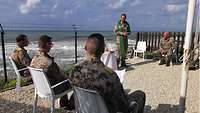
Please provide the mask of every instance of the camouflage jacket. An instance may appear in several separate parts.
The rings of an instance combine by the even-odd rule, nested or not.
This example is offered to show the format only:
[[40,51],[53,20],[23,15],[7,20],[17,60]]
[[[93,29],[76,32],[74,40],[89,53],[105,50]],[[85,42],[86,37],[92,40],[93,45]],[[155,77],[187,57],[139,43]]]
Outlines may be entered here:
[[162,49],[167,50],[175,48],[174,47],[174,40],[171,38],[167,39],[168,40],[161,39],[160,46]]
[[24,48],[17,47],[13,52],[11,55],[11,57],[14,61],[15,62],[18,69],[26,68],[26,66],[29,66],[31,62],[31,59],[27,53],[27,50],[23,49]]
[[97,91],[103,98],[104,99],[106,104],[109,111],[109,113],[113,113],[120,112],[127,113],[128,107],[128,100],[126,96],[122,85],[116,73],[111,69],[107,67],[102,63],[100,59],[92,57],[88,57],[82,62],[76,65],[70,69],[69,73],[72,84],[78,87]]
[[35,58],[32,59],[32,61],[30,65],[31,67],[43,69],[46,73],[49,80],[51,84],[52,85],[53,85],[66,79],[66,77],[64,75],[64,71],[62,71],[59,67],[55,61],[54,63],[54,58],[50,56],[46,53],[39,51],[38,51],[37,55],[33,57]]

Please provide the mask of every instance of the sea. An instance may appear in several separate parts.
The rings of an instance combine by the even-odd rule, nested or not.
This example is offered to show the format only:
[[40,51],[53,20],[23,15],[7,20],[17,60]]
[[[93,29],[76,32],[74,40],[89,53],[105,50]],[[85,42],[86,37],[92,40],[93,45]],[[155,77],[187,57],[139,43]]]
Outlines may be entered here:
[[[6,62],[7,72],[8,78],[11,78],[16,77],[12,66],[11,63],[8,58],[16,47],[16,43],[15,39],[19,34],[23,34],[27,35],[30,43],[26,48],[31,58],[33,58],[36,53],[37,47],[37,39],[42,35],[47,35],[53,38],[52,40],[54,44],[49,54],[55,58],[55,60],[60,67],[60,68],[65,69],[71,64],[75,64],[75,31],[65,31],[47,30],[49,31],[41,30],[8,30],[6,31],[5,32],[4,38],[5,46]],[[116,50],[116,37],[113,31],[76,31],[77,33],[77,54],[78,62],[80,62],[84,57],[85,53],[84,44],[85,46],[85,41],[88,36],[93,33],[99,33],[103,35],[105,37],[106,47],[107,48],[111,49]],[[2,43],[1,41],[0,48],[0,53],[1,51],[0,58],[0,79],[3,79],[4,73],[3,66],[2,47]],[[128,37],[129,39],[129,44],[135,44],[136,37],[136,33],[132,31],[132,34]]]

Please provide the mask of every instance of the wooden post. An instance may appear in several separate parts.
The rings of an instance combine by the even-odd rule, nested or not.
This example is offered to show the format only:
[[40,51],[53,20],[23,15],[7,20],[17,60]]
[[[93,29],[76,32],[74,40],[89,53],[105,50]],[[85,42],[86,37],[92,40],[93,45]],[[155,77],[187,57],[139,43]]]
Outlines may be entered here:
[[184,40],[185,38],[184,39],[185,35],[185,32],[182,33],[181,45],[181,49],[183,49]]
[[158,50],[160,47],[160,40],[162,37],[162,32],[159,32],[158,43]]
[[151,46],[151,53],[153,51],[153,47],[154,39],[154,33],[152,31],[152,35]]
[[177,35],[177,39],[176,52],[177,57],[179,52],[180,39],[180,32],[178,32]]
[[146,31],[144,36],[145,36],[146,47],[148,47],[147,44],[147,39],[148,35]]
[[155,32],[155,40],[154,45],[155,43],[154,48],[154,50],[156,50],[157,44],[157,40],[158,32]]
[[147,48],[148,46],[148,51],[150,51],[150,46],[151,34],[152,33],[148,32],[148,44]]

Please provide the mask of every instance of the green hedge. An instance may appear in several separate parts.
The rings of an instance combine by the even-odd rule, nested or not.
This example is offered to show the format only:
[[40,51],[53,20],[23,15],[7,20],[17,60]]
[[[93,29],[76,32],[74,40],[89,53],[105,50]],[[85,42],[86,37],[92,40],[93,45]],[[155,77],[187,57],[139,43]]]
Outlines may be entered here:
[[[8,82],[4,83],[4,80],[0,80],[0,91],[6,91],[12,89],[14,89],[16,86],[16,79],[12,79],[8,80]],[[27,80],[23,80],[22,78],[20,85],[21,83],[21,86],[26,86],[30,84]]]
[[[160,56],[159,55],[156,51],[154,52],[145,52],[144,57],[145,55],[145,59],[152,59]],[[142,54],[138,54],[138,57],[142,58],[143,57]]]

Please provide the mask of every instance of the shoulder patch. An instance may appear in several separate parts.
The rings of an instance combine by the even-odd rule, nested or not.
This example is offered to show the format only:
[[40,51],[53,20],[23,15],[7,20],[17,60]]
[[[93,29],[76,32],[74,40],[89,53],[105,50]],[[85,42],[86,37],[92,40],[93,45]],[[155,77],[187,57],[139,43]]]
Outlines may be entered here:
[[16,48],[16,51],[22,51],[22,49],[20,48]]

